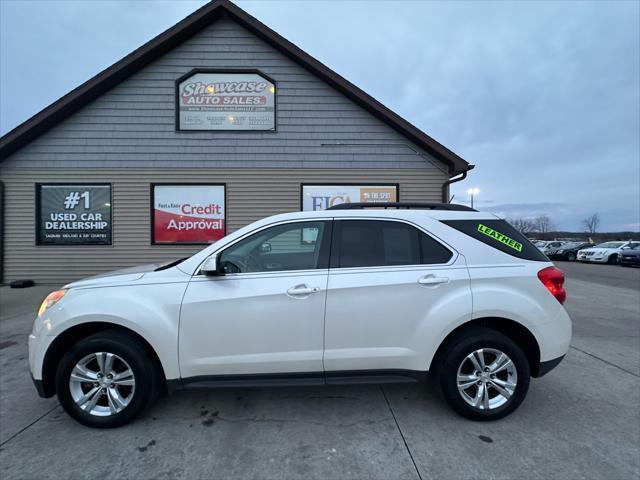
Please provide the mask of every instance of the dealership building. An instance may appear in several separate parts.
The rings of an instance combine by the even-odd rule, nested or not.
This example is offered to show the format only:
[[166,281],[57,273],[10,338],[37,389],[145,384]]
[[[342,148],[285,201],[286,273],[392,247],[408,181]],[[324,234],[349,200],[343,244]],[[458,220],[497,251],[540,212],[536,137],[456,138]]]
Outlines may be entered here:
[[93,274],[144,263],[160,262],[187,256],[220,237],[264,216],[290,211],[323,209],[340,202],[448,202],[450,183],[463,179],[473,166],[227,0],[211,2],[18,126],[0,139],[0,156],[2,251],[2,282],[28,278],[40,283],[58,284]]

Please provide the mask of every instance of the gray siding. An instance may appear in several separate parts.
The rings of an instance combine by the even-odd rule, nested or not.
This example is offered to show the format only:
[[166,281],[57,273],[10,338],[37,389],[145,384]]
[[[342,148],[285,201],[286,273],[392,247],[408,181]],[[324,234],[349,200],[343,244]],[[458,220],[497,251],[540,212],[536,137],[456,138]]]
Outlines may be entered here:
[[[212,170],[190,169],[166,169],[151,171],[147,169],[77,169],[6,169],[3,173],[7,203],[5,211],[5,282],[27,277],[41,283],[62,283],[97,273],[140,264],[169,260],[190,255],[202,247],[150,245],[150,183],[197,182],[227,183],[227,221],[229,233],[251,222],[269,215],[300,210],[300,183],[399,183],[401,201],[439,201],[444,174],[434,175],[432,171],[421,169],[341,169],[228,169]],[[113,246],[35,246],[35,215],[34,184],[43,182],[111,182],[113,199]]]
[[[251,168],[272,167],[311,168],[410,168],[443,169],[443,165],[426,153],[417,154],[415,145],[288,58],[231,20],[223,18],[126,80],[5,160],[9,166],[36,167],[88,165],[99,167],[169,167],[173,166]],[[206,68],[242,68],[259,69],[277,82],[277,133],[247,133],[175,132],[174,113],[174,81],[195,67]],[[340,147],[337,143],[358,144]]]
[[[401,201],[440,201],[442,183],[447,180],[446,167],[402,136],[285,56],[229,19],[218,21],[101,96],[0,163],[0,178],[5,184],[4,282],[27,277],[46,284],[66,282],[91,274],[144,263],[163,261],[191,254],[199,247],[150,245],[150,182],[227,182],[227,212],[228,232],[267,215],[299,209],[300,182],[399,183]],[[268,133],[226,132],[176,132],[174,106],[175,80],[194,68],[259,69],[277,82],[277,131]],[[35,182],[111,182],[113,186],[113,245],[108,247],[88,246],[69,247],[35,246]]]

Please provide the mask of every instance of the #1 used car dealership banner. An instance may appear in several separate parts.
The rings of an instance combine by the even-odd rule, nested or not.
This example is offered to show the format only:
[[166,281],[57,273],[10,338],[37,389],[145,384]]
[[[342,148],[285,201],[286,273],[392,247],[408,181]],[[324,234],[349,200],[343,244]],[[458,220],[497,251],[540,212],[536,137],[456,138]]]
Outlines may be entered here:
[[330,185],[303,185],[302,198],[302,211],[308,211],[323,210],[342,203],[382,203],[397,202],[398,194],[396,185],[380,185],[364,186],[350,185],[346,186]]
[[178,130],[275,130],[275,84],[256,73],[228,73],[196,72],[177,84]]
[[112,238],[111,221],[111,185],[87,184],[36,184],[37,235],[36,244],[41,245],[111,245]]
[[204,244],[213,242],[225,236],[225,187],[221,185],[153,185],[153,243],[177,244],[181,243],[192,244]]

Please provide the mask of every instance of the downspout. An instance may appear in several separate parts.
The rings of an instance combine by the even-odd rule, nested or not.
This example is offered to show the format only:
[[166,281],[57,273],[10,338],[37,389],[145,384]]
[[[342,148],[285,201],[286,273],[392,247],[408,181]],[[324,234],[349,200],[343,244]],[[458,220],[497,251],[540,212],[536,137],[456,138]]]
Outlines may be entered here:
[[455,183],[463,180],[467,177],[468,171],[472,170],[476,166],[470,163],[468,170],[464,172],[458,176],[451,178],[447,181],[443,183],[442,190],[442,203],[449,203],[449,186],[453,183]]

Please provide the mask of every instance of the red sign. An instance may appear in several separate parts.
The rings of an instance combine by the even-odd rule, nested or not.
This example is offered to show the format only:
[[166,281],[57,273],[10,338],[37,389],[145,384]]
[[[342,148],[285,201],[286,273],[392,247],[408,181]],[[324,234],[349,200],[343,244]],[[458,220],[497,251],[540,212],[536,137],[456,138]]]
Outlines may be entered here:
[[211,243],[225,236],[225,187],[221,185],[155,185],[153,193],[154,210],[153,215],[153,243],[170,244],[204,244]]

